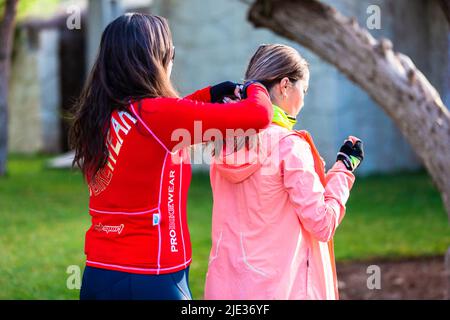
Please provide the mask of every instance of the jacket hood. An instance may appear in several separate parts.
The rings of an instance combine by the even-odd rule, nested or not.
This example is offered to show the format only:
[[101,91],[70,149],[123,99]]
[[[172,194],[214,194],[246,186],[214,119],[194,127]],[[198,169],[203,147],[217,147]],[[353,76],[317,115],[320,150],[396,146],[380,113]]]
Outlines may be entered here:
[[[265,160],[269,157],[273,149],[270,145],[271,141],[267,141],[268,131],[271,129],[267,129],[255,136],[257,143],[254,143],[252,147],[249,148],[245,146],[242,147],[237,151],[227,153],[224,146],[220,155],[213,157],[212,164],[219,174],[232,183],[239,183],[247,179],[260,169]],[[272,142],[278,142],[278,140]]]
[[256,151],[252,150],[248,150],[247,148],[243,148],[240,150],[224,156],[222,155],[215,159],[213,164],[217,170],[219,174],[232,183],[240,183],[248,178],[258,170],[261,166],[261,158],[260,160]]

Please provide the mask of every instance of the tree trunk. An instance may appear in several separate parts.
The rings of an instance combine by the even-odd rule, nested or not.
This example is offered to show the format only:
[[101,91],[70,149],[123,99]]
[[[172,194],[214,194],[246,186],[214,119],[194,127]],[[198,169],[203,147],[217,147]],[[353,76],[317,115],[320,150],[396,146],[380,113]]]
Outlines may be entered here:
[[365,90],[384,110],[393,120],[424,164],[441,194],[447,212],[450,219],[450,113],[443,103],[438,93],[425,77],[407,56],[393,51],[391,41],[384,39],[378,41],[372,37],[368,31],[357,24],[355,20],[345,17],[335,9],[316,0],[277,0],[256,0],[249,12],[249,20],[257,27],[265,27],[310,49],[323,59],[337,67],[346,76]]
[[6,0],[6,4],[4,6],[4,11],[2,19],[0,22],[0,176],[4,175],[6,171],[6,166],[8,143],[8,87],[10,63],[10,59],[12,48],[14,25],[18,0]]

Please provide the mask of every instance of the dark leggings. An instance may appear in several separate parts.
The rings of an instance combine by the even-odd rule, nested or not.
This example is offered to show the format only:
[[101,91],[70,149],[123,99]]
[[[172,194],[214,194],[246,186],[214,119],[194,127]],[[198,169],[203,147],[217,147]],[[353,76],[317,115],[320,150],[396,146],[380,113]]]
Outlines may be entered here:
[[80,300],[192,300],[192,295],[188,283],[189,268],[174,273],[159,275],[151,275],[135,274],[117,271],[103,269],[86,266],[84,271],[80,296]]

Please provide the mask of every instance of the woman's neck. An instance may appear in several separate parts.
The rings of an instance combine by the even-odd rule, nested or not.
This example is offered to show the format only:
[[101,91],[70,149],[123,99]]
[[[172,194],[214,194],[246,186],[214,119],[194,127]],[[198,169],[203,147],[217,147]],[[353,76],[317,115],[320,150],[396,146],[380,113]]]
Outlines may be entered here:
[[271,101],[273,105],[275,105],[285,112],[288,115],[295,118],[295,115],[291,115],[289,112],[277,98],[271,97]]
[[272,122],[277,124],[290,130],[292,130],[294,126],[296,123],[296,118],[289,115],[281,108],[275,104],[273,104],[273,117]]

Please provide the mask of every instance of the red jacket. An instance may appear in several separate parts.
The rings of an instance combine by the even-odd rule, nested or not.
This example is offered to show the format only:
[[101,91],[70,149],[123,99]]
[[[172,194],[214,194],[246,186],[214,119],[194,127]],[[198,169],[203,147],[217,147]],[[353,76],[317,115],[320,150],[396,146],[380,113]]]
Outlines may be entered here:
[[[237,103],[227,104],[210,103],[210,87],[203,89],[183,99],[171,98],[146,99],[130,104],[127,111],[113,112],[107,140],[109,152],[108,162],[89,183],[90,195],[89,212],[92,217],[92,225],[86,234],[85,249],[88,266],[134,273],[153,274],[172,273],[186,268],[191,263],[191,244],[186,215],[187,196],[191,178],[191,167],[188,154],[185,148],[174,148],[179,142],[170,138],[175,129],[185,129],[192,137],[201,136],[209,129],[216,128],[225,136],[226,129],[262,129],[270,123],[272,115],[272,107],[269,96],[265,88],[258,84],[253,84],[248,89],[248,98]],[[194,121],[201,121],[201,131],[194,133]],[[208,139],[200,138],[186,144],[199,143]]]

